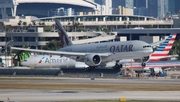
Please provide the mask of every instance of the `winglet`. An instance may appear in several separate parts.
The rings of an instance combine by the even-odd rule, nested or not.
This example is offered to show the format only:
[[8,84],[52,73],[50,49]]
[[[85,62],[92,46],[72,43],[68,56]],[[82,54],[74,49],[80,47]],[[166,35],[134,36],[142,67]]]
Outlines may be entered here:
[[169,55],[168,55],[172,47],[174,42],[177,35],[177,33],[176,33],[169,35],[169,37],[161,44],[160,45],[152,54],[151,54],[149,59],[148,62],[157,61],[164,59],[170,58],[169,57]]
[[55,25],[58,31],[59,38],[62,45],[62,47],[64,47],[72,45],[72,43],[67,34],[62,25],[59,21],[58,19],[54,19],[55,21]]

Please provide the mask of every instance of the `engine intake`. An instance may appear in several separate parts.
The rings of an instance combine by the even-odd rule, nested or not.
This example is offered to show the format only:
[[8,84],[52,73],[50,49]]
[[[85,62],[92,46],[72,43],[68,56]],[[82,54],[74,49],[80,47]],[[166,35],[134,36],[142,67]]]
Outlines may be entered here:
[[85,56],[84,60],[85,64],[87,64],[89,66],[96,66],[100,65],[100,64],[102,60],[100,56],[99,55],[89,54]]

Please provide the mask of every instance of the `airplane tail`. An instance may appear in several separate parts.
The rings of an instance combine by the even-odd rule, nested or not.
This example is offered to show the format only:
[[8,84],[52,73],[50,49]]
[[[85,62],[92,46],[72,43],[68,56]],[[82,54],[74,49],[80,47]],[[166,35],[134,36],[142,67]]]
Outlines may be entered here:
[[55,25],[57,29],[60,41],[60,42],[63,48],[64,47],[72,45],[72,43],[67,34],[62,25],[58,19],[55,19]]
[[148,62],[158,61],[162,60],[166,60],[172,56],[170,56],[168,55],[172,47],[174,42],[177,35],[177,33],[173,33],[175,34],[171,34],[161,45],[160,43],[160,46],[151,54],[149,59]]

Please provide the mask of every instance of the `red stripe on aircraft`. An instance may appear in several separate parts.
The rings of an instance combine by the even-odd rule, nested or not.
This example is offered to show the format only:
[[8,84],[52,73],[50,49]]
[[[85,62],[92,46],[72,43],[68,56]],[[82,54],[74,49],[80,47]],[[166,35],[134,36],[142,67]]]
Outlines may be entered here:
[[171,38],[170,40],[175,40],[175,38]]
[[165,46],[172,46],[174,44],[171,43],[169,43]]
[[153,54],[150,56],[168,56],[168,54]]
[[170,51],[170,48],[166,48],[162,51]]

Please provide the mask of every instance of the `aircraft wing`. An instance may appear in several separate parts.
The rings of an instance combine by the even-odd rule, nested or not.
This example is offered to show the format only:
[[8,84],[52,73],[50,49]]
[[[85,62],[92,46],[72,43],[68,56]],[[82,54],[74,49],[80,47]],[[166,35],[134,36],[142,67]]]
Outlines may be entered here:
[[163,40],[152,43],[149,44],[153,47],[154,46],[156,46],[164,42],[166,39],[163,39]]
[[112,54],[110,53],[85,53],[81,52],[83,53],[76,52],[72,52],[58,51],[43,50],[32,49],[26,48],[11,47],[11,49],[16,50],[30,51],[31,52],[43,53],[55,55],[59,55],[68,57],[73,56],[84,56],[88,54],[96,54],[103,57],[106,57]]

